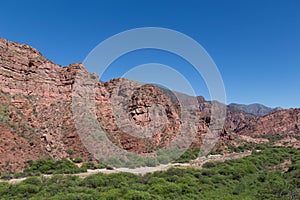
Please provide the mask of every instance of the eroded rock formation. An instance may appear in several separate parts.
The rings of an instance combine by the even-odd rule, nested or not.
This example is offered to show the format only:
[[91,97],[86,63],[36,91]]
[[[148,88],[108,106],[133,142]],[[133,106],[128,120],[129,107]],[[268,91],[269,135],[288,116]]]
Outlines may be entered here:
[[[8,41],[0,38],[0,171],[21,171],[29,160],[35,160],[39,158],[50,157],[56,159],[81,157],[84,161],[96,159],[85,142],[90,142],[104,152],[106,149],[97,146],[94,136],[80,137],[80,131],[96,133],[97,126],[106,133],[107,138],[116,146],[130,152],[145,154],[149,153],[158,148],[162,148],[174,143],[179,147],[203,147],[209,143],[214,144],[216,137],[221,136],[221,141],[232,140],[235,133],[243,135],[276,133],[294,135],[300,135],[299,109],[281,110],[260,118],[246,113],[235,107],[227,106],[227,113],[225,113],[224,105],[216,102],[208,102],[202,97],[192,97],[182,94],[172,92],[154,85],[141,84],[125,79],[116,79],[106,82],[99,81],[97,74],[89,74],[82,64],[72,64],[66,67],[59,66],[45,58],[42,54],[32,47]],[[76,120],[84,122],[82,127],[76,126]],[[217,111],[211,118],[212,104]],[[226,114],[225,125],[219,119]],[[214,127],[211,131],[210,127]]]

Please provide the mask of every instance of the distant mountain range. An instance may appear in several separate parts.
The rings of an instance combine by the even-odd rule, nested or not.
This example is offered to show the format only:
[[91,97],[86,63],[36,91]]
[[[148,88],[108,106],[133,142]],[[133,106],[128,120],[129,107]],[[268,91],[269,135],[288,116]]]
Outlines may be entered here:
[[273,108],[271,108],[261,104],[256,103],[254,104],[244,105],[246,104],[240,104],[232,103],[228,106],[239,108],[238,109],[242,110],[247,113],[253,114],[253,115],[261,117],[263,116],[279,110],[281,110],[283,109],[279,107]]

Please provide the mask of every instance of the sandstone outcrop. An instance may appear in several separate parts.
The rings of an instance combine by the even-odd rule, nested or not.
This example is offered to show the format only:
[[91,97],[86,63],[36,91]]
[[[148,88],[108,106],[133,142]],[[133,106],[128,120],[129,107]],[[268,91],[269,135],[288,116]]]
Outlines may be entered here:
[[300,127],[299,129],[300,121],[300,109],[289,109],[285,110],[280,110],[276,112],[272,113],[271,113],[260,118],[255,118],[248,121],[248,123],[244,124],[239,124],[234,131],[239,134],[246,135],[271,135],[275,134],[284,135],[300,135]]
[[[8,41],[0,38],[0,171],[22,171],[29,161],[49,157],[55,159],[80,157],[85,161],[98,159],[88,148],[93,145],[104,152],[106,149],[97,144],[92,136],[82,137],[80,131],[96,133],[96,126],[101,127],[112,144],[126,151],[151,155],[155,149],[163,148],[172,145],[182,148],[210,148],[220,138],[219,144],[226,145],[226,141],[234,141],[234,134],[247,135],[271,134],[273,133],[295,135],[300,135],[299,109],[281,110],[262,117],[258,117],[231,106],[226,106],[217,102],[210,102],[201,97],[193,97],[168,90],[154,85],[142,84],[125,79],[114,79],[107,82],[101,82],[96,74],[89,74],[82,64],[72,64],[66,67],[62,67],[45,58],[42,54],[32,47]],[[84,127],[78,127],[76,121],[83,122]],[[226,115],[225,124],[220,119]],[[86,146],[85,141],[91,142],[92,145]],[[215,111],[212,117],[212,104]]]

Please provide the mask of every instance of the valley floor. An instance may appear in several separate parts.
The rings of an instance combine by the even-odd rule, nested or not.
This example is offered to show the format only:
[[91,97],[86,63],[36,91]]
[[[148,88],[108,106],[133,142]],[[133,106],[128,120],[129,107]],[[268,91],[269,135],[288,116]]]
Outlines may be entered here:
[[[125,172],[131,173],[139,175],[145,175],[145,174],[154,172],[159,171],[165,171],[172,167],[181,168],[186,168],[190,167],[198,169],[201,169],[202,165],[208,162],[222,162],[228,160],[238,159],[247,156],[251,155],[251,151],[244,151],[246,152],[237,153],[233,153],[226,155],[212,155],[201,157],[195,160],[192,160],[188,163],[177,163],[161,164],[157,166],[151,167],[128,168],[124,168],[104,169],[93,169],[95,170],[88,169],[87,172],[77,173],[71,175],[75,175],[81,177],[79,178],[84,178],[90,175],[101,173],[107,174]],[[0,179],[0,182],[19,183],[25,180],[29,177],[23,177],[21,178],[15,178],[8,180]],[[40,176],[42,176],[48,178],[54,176],[49,174],[44,174]]]

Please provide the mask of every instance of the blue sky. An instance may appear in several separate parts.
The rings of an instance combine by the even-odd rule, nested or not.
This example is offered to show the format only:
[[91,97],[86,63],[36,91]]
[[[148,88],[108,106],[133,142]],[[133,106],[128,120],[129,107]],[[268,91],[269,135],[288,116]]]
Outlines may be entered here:
[[[141,27],[163,27],[176,30],[190,36],[202,45],[210,55],[218,67],[223,79],[227,95],[227,103],[235,102],[248,104],[258,102],[273,107],[300,107],[300,11],[300,3],[296,0],[248,0],[242,1],[238,0],[176,1],[120,1],[69,1],[57,0],[47,1],[29,0],[25,1],[13,0],[1,0],[0,15],[0,36],[13,41],[30,44],[42,52],[44,56],[61,65],[77,62],[82,62],[91,50],[102,41],[115,34],[129,29]],[[172,66],[185,75],[192,83],[198,95],[203,95],[209,99],[209,95],[201,77],[195,77],[189,65],[175,56],[162,52],[150,50],[130,53],[116,61],[107,72],[104,79],[120,76],[132,67],[145,63],[156,62]]]

